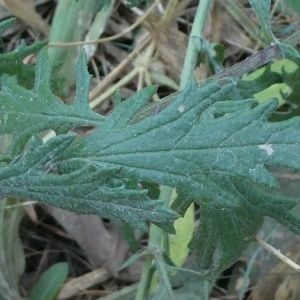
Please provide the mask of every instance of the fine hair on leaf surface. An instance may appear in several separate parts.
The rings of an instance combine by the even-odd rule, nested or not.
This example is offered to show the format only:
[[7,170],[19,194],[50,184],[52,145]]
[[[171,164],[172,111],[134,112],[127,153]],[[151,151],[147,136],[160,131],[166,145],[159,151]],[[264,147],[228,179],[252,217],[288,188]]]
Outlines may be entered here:
[[[293,231],[299,233],[299,220],[292,210],[299,201],[273,192],[279,188],[279,183],[269,170],[270,165],[300,170],[300,121],[298,117],[285,121],[274,123],[268,122],[268,118],[277,109],[277,102],[273,100],[259,104],[253,99],[230,99],[237,85],[231,77],[221,81],[208,80],[200,84],[193,82],[174,96],[173,102],[159,113],[137,120],[139,114],[156,91],[156,87],[148,87],[136,93],[129,99],[118,104],[112,113],[106,117],[101,116],[91,110],[88,105],[89,76],[86,69],[85,57],[83,53],[79,57],[77,72],[77,87],[75,101],[68,106],[53,95],[50,85],[51,66],[48,61],[46,51],[42,51],[37,62],[35,84],[32,90],[25,88],[9,75],[2,75],[1,80],[0,103],[0,133],[13,135],[13,142],[9,154],[11,159],[2,163],[0,170],[0,195],[31,199],[80,213],[95,214],[129,224],[133,227],[147,231],[147,223],[153,223],[169,232],[175,232],[172,223],[192,201],[200,206],[202,217],[191,244],[198,259],[198,266],[212,274],[219,273],[239,257],[249,244],[262,224],[264,215],[272,217]],[[186,205],[173,204],[173,208],[180,207],[178,213],[156,199],[151,199],[141,184],[142,181],[175,187]],[[93,126],[93,130],[89,135],[80,136],[69,131],[82,126]],[[55,130],[56,136],[44,142],[38,135],[47,130]]]

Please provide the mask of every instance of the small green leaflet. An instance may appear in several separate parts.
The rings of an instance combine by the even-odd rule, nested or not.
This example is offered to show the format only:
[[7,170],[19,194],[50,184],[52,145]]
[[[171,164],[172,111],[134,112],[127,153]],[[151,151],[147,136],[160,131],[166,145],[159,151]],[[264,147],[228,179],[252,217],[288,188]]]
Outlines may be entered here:
[[29,295],[29,300],[55,300],[58,293],[62,287],[67,278],[69,271],[69,265],[65,262],[61,262],[53,265],[42,274],[38,281],[33,287]]
[[[37,42],[32,45],[27,46],[23,41],[18,47],[12,51],[7,53],[0,53],[0,75],[7,74],[11,76],[15,76],[19,84],[23,86],[28,88],[32,88],[34,79],[34,66],[29,64],[24,64],[23,61],[28,55],[34,54],[41,50],[42,47],[46,45],[46,42]],[[0,34],[1,34],[10,27],[12,26],[16,19],[14,18],[9,18],[0,22]]]

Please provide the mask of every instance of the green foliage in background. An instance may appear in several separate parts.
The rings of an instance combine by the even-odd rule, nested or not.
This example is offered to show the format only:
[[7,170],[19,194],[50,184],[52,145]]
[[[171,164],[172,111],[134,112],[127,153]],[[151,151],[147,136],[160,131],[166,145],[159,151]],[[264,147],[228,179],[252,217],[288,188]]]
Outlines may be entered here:
[[33,287],[30,292],[28,300],[55,300],[57,295],[63,284],[66,280],[68,275],[69,270],[68,265],[65,261],[60,263],[57,263],[53,265],[41,275],[37,283]]
[[[47,44],[44,42],[39,42],[34,44],[30,46],[26,46],[23,41],[18,47],[11,52],[5,53],[0,53],[0,74],[8,74],[12,76],[15,76],[19,84],[25,87],[29,88],[33,88],[33,81],[35,72],[34,70],[34,66],[23,63],[23,59],[29,55],[37,53],[41,48]],[[10,18],[0,23],[0,35],[11,26],[15,22],[15,18]]]

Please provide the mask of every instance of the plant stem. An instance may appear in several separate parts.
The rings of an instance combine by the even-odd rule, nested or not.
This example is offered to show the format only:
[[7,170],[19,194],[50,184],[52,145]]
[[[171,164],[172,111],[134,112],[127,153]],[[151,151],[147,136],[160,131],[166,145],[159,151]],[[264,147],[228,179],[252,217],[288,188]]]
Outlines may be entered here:
[[203,33],[206,21],[212,1],[210,0],[201,0],[198,5],[190,36],[184,64],[183,69],[181,76],[180,84],[181,90],[185,87],[187,83],[194,79],[194,71],[197,64],[197,60],[199,51],[194,41],[195,37],[200,39],[203,37]]
[[[271,44],[271,45],[255,54],[234,65],[229,68],[210,77],[211,79],[215,79],[219,80],[228,77],[233,77],[238,78],[247,73],[254,70],[263,65],[269,62],[273,59],[277,57],[282,53],[279,45],[275,44]],[[293,33],[286,38],[281,41],[281,43],[286,44],[293,46],[300,42],[300,30]]]
[[[144,263],[142,273],[141,279],[139,283],[137,292],[135,300],[142,300],[147,298],[153,274],[152,270],[153,266],[152,262],[154,258],[151,256],[147,256]],[[161,248],[163,239],[165,233],[155,225],[151,224],[150,226],[148,246],[150,248]],[[168,203],[169,199],[171,198],[172,188],[167,187],[165,186],[161,186],[160,189],[161,190],[159,200]]]
[[147,256],[144,262],[141,279],[140,280],[138,285],[137,292],[135,299],[136,300],[143,300],[147,298],[147,296],[149,289],[151,278],[152,259],[154,259],[150,256]]
[[[229,77],[239,78],[248,73],[256,69],[269,62],[273,59],[277,57],[281,54],[281,50],[279,46],[275,44],[271,44],[271,45],[255,54],[232,66],[227,68],[223,71],[208,78],[211,80],[217,80],[221,81]],[[149,105],[143,109],[138,113],[134,119],[133,123],[141,120],[147,117],[158,113],[167,107],[174,99],[178,95],[178,91],[164,98],[160,101]],[[294,46],[300,42],[300,29],[286,38],[280,42]]]

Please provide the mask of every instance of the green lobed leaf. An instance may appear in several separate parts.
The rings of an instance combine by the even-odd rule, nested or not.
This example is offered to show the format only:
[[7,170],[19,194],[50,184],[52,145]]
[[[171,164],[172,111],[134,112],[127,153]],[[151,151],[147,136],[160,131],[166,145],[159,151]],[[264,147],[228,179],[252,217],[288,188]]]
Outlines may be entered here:
[[257,69],[261,70],[261,74],[253,78],[257,71],[257,70],[249,74],[247,77],[237,83],[237,87],[230,93],[230,99],[238,100],[241,99],[253,98],[255,94],[264,90],[274,84],[278,83],[282,83],[283,79],[281,75],[276,72],[272,72],[270,64],[262,69]]
[[86,64],[85,57],[82,53],[78,62],[76,99],[73,104],[69,105],[65,104],[52,93],[50,86],[51,67],[49,64],[46,51],[42,51],[37,62],[35,86],[33,90],[29,90],[19,85],[13,77],[7,76],[1,76],[1,88],[0,95],[1,99],[0,106],[0,119],[1,125],[0,130],[0,134],[13,134],[14,138],[14,143],[12,147],[12,153],[15,154],[20,152],[30,137],[43,131],[51,129],[59,133],[63,133],[73,128],[81,126],[98,126],[104,120],[101,116],[89,109],[88,104],[88,94],[89,76],[86,69]]
[[[86,34],[99,10],[105,5],[105,1],[91,0],[88,1],[84,0],[67,0],[58,2],[55,10],[49,35],[49,43],[74,42],[84,40]],[[75,83],[76,70],[75,68],[76,62],[79,52],[80,47],[49,47],[48,50],[49,58],[55,67],[54,70],[54,76],[62,78],[62,84],[56,87],[59,89],[59,94],[64,95],[69,95],[70,89]]]
[[[119,128],[111,124],[114,114],[109,117],[107,123],[109,127],[103,124],[103,130],[95,130],[94,134],[83,138],[74,143],[65,155],[66,159],[73,153],[78,153],[71,158],[83,162],[88,162],[98,167],[108,166],[120,168],[120,172],[126,176],[134,176],[140,180],[153,181],[182,188],[193,198],[197,198],[198,192],[201,191],[209,203],[225,205],[224,187],[217,187],[206,175],[221,174],[248,178],[257,183],[263,183],[271,187],[277,187],[278,183],[267,169],[265,165],[278,165],[300,169],[300,159],[297,154],[300,147],[297,142],[300,138],[297,132],[300,124],[298,119],[277,123],[266,123],[267,118],[277,107],[276,102],[272,101],[259,105],[254,101],[248,101],[242,110],[236,110],[226,113],[222,111],[219,117],[214,118],[214,114],[218,115],[218,111],[213,111],[215,103],[223,97],[234,87],[231,83],[221,86],[215,82],[210,82],[200,88],[194,83],[177,96],[173,104],[158,115],[146,119],[138,123]],[[101,140],[101,147],[97,144],[94,140]],[[288,159],[286,153],[291,155]]]
[[[118,168],[122,176],[134,177],[142,181],[149,181],[176,187],[188,202],[185,208],[190,204],[191,199],[201,206],[203,215],[198,234],[192,244],[202,253],[199,265],[210,272],[219,272],[233,262],[246,248],[254,237],[262,222],[264,216],[270,216],[297,232],[299,220],[290,211],[299,202],[294,199],[278,198],[273,196],[274,190],[266,194],[263,189],[256,189],[256,184],[263,184],[269,188],[278,188],[278,182],[268,170],[267,166],[283,166],[300,170],[300,159],[298,155],[300,148],[299,119],[295,118],[287,121],[276,123],[268,123],[267,119],[277,107],[276,101],[259,104],[252,100],[225,101],[235,85],[229,83],[222,86],[216,82],[209,82],[200,87],[194,83],[176,96],[174,103],[159,114],[148,118],[138,123],[118,126],[114,112],[103,125],[103,130],[96,130],[93,135],[75,141],[63,155],[65,165],[73,152],[78,154],[71,158],[83,163],[89,162],[97,168]],[[245,180],[251,189],[240,189]],[[119,115],[123,104],[121,104],[116,114]],[[101,140],[101,147],[94,140]]]
[[28,198],[42,202],[79,213],[90,214],[97,214],[103,217],[113,219],[119,222],[125,222],[134,227],[143,230],[147,230],[146,223],[151,222],[155,223],[171,232],[174,231],[172,225],[166,226],[177,218],[177,214],[164,207],[163,203],[148,198],[147,191],[139,188],[127,180],[120,177],[118,168],[96,168],[90,164],[82,165],[75,163],[68,166],[68,171],[61,175],[52,173],[57,171],[54,161],[60,155],[69,147],[76,136],[70,134],[54,137],[44,144],[37,138],[31,139],[27,150],[21,155],[4,167],[0,168],[0,196],[7,196],[9,195],[20,198]]
[[[284,101],[281,102],[277,110],[273,112],[270,120],[275,121],[280,121],[288,119],[295,116],[299,116],[300,114],[299,102],[300,88],[298,84],[300,74],[299,59],[291,60],[283,59],[265,67],[261,68],[252,73],[238,83],[236,88],[229,94],[231,99],[251,98],[256,94],[266,89],[278,86],[278,83],[281,87],[286,84],[287,89],[291,89],[290,93],[281,95]],[[273,98],[276,97],[276,93],[273,93]]]
[[55,300],[55,298],[67,278],[69,270],[68,264],[65,262],[61,262],[53,265],[47,270],[42,274],[38,281],[33,287],[31,291],[29,296],[29,300]]
[[0,75],[7,74],[11,76],[15,76],[15,77],[19,84],[27,88],[32,88],[34,82],[33,80],[35,71],[34,70],[34,66],[29,64],[24,64],[23,59],[29,55],[34,54],[41,50],[45,46],[46,42],[38,42],[27,47],[23,41],[17,48],[10,52],[6,53],[0,53]]
[[262,187],[257,186],[246,180],[236,180],[236,179],[220,177],[219,180],[225,181],[228,188],[235,194],[240,194],[240,207],[216,209],[209,206],[202,206],[201,213],[200,224],[191,244],[197,258],[197,262],[202,270],[206,270],[210,276],[216,276],[220,272],[230,266],[246,249],[255,236],[262,224],[264,216],[270,216],[289,228],[291,230],[298,234],[300,226],[300,218],[293,214],[291,210],[300,202],[296,199],[283,196],[272,190],[267,190]]
[[[97,126],[90,135],[81,137],[71,134],[61,134],[44,143],[35,137],[28,142],[24,152],[13,159],[4,161],[0,171],[0,195],[34,199],[80,213],[95,213],[144,230],[150,221],[167,230],[172,231],[170,224],[178,216],[160,202],[149,198],[146,190],[141,189],[138,183],[144,181],[176,187],[181,196],[182,202],[173,205],[182,214],[193,201],[201,207],[201,224],[193,240],[199,266],[212,274],[219,272],[235,260],[253,239],[265,216],[273,217],[296,233],[300,232],[298,218],[292,211],[298,200],[275,195],[278,182],[268,170],[268,166],[282,166],[300,170],[300,122],[298,118],[276,123],[267,122],[269,117],[277,107],[276,101],[259,104],[251,98],[230,101],[235,84],[230,81],[208,81],[200,86],[192,82],[181,92],[174,95],[174,102],[161,112],[143,119],[137,118],[156,88],[146,88],[118,105],[110,116],[104,119],[91,113],[85,101],[88,84],[87,73],[78,74],[78,83],[82,88],[77,91],[75,103],[69,106],[61,103],[51,95],[47,57],[42,53],[37,69],[36,85],[34,91],[27,91],[7,78],[0,94],[1,120],[1,133],[12,133],[20,148],[33,135],[45,129],[55,129],[59,134],[77,126],[90,125]],[[7,90],[16,95],[18,120],[7,97]],[[40,121],[27,132],[24,126],[35,116]],[[30,95],[35,95],[35,105],[20,106],[21,101],[28,102]],[[86,72],[82,55],[78,72]],[[80,116],[74,121],[67,119],[71,116]],[[45,73],[41,70],[46,65]]]
[[298,59],[294,60],[295,64],[296,62],[297,67],[293,72],[289,72],[283,68],[282,72],[283,80],[292,90],[292,92],[286,97],[286,101],[285,110],[281,109],[276,116],[276,120],[290,118],[294,116],[299,116],[300,114],[300,103],[299,99],[300,95],[300,87],[298,83],[298,82],[300,78],[300,60]]

